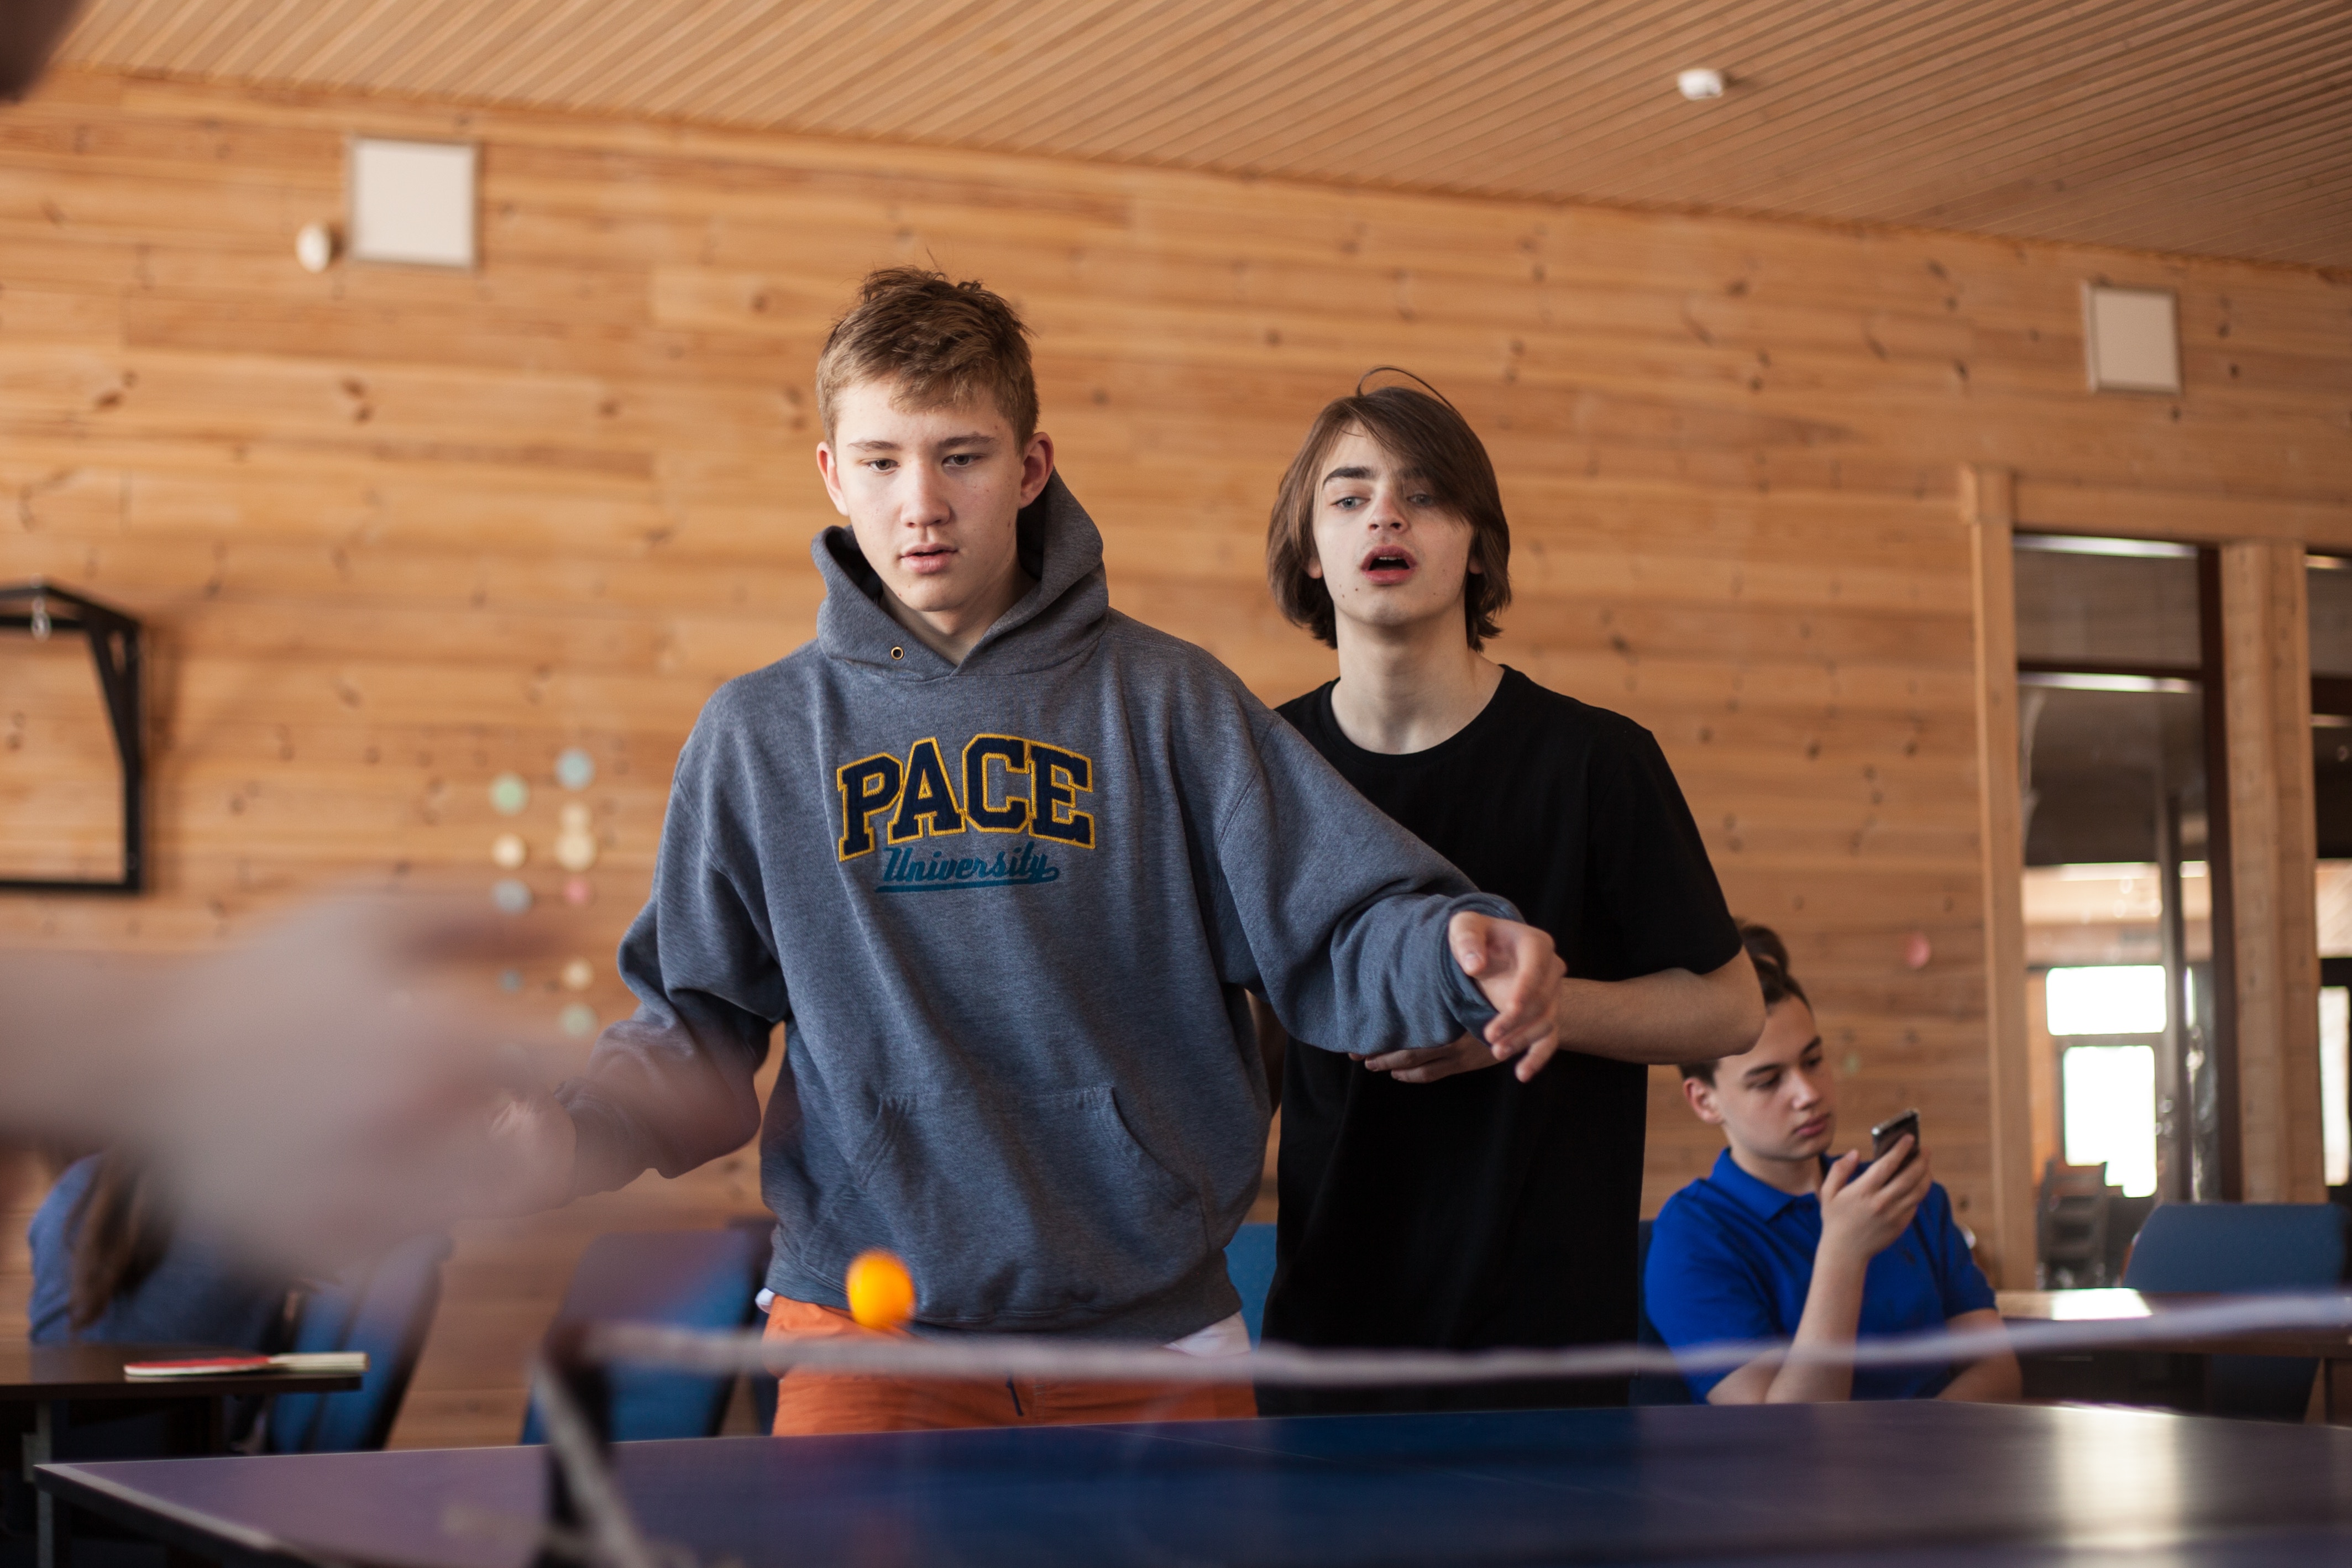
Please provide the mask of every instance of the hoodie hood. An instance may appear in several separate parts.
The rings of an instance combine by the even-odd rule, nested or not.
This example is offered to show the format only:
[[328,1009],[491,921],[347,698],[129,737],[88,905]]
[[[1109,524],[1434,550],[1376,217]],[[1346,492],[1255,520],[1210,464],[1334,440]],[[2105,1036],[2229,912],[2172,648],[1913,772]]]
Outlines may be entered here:
[[1108,625],[1109,610],[1101,535],[1056,472],[1035,500],[1020,511],[1016,524],[1020,563],[1037,583],[992,626],[957,665],[911,635],[882,605],[882,580],[863,554],[851,528],[837,525],[824,529],[813,543],[812,555],[827,586],[817,621],[817,644],[828,659],[866,667],[897,680],[921,681],[958,675],[1019,674],[1050,667],[1091,651]]

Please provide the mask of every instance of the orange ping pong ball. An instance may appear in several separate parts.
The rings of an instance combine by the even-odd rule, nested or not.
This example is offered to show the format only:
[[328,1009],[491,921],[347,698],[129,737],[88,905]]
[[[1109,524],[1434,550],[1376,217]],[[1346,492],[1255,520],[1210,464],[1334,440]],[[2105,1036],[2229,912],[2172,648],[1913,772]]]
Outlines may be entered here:
[[857,1256],[849,1265],[845,1283],[851,1315],[859,1325],[874,1329],[899,1328],[914,1312],[915,1288],[905,1264],[895,1255],[883,1249],[871,1249]]

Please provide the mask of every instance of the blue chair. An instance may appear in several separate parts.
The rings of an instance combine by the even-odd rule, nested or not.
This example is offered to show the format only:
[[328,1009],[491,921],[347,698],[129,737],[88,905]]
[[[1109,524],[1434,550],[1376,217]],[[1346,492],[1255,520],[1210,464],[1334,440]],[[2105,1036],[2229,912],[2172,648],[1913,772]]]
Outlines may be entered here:
[[[1637,1406],[1686,1406],[1693,1403],[1688,1385],[1680,1375],[1666,1374],[1637,1374],[1631,1381],[1628,1403]],[[1637,1293],[1646,1270],[1646,1261],[1652,1239],[1652,1220],[1645,1219],[1639,1221],[1637,1258]],[[1645,1304],[1638,1307],[1637,1339],[1643,1345],[1662,1346],[1665,1343],[1649,1317]]]
[[[557,1322],[622,1321],[707,1330],[739,1330],[750,1322],[768,1255],[767,1235],[746,1228],[730,1227],[714,1230],[624,1232],[598,1236],[583,1256],[557,1313]],[[611,1368],[612,1437],[618,1441],[717,1436],[723,1421],[735,1378],[620,1364]],[[526,1418],[521,1441],[528,1444],[545,1440],[535,1401]]]
[[279,1396],[268,1416],[268,1447],[275,1454],[381,1450],[389,1437],[438,1308],[442,1263],[452,1249],[446,1235],[415,1237],[309,1296],[300,1312],[292,1348],[298,1351],[364,1351],[371,1364],[357,1391],[329,1395]]
[[1242,1225],[1223,1250],[1229,1277],[1242,1298],[1242,1312],[1253,1347],[1262,1341],[1265,1303],[1276,1271],[1276,1225],[1272,1223],[1254,1223]]
[[[2346,1211],[2332,1204],[2168,1204],[2157,1206],[2137,1235],[2121,1281],[2127,1288],[2154,1292],[2254,1292],[2326,1289],[2341,1283],[2347,1272]],[[2212,1414],[2299,1421],[2305,1414],[2317,1365],[2314,1361],[2281,1357],[2213,1356],[2208,1362],[2207,1406]]]

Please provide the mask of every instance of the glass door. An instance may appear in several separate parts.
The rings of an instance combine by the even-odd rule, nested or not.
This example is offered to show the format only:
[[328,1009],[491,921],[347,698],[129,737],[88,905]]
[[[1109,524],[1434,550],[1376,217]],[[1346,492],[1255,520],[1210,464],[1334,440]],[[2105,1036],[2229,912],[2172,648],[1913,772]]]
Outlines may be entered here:
[[2316,852],[2316,925],[2322,975],[2319,1029],[2325,1178],[2332,1198],[2352,1204],[2352,559],[2315,555],[2307,559],[2312,687],[2314,794]]
[[2220,685],[2209,678],[2208,570],[2195,547],[2153,541],[2021,534],[2015,543],[2029,1017],[2036,1154],[2046,1180],[2099,1188],[2108,1210],[2102,1257],[2043,1260],[2044,1270],[2071,1284],[2111,1283],[2139,1218],[2158,1197],[2221,1197],[2223,1124],[2218,1092],[2215,950],[2215,820],[2206,783],[2217,775],[2209,701]]

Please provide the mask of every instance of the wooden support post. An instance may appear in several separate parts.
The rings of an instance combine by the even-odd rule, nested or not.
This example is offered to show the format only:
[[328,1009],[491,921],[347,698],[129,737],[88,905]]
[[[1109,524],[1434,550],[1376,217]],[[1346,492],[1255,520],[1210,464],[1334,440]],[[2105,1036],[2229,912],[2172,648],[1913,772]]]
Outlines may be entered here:
[[2220,553],[2236,992],[2236,1036],[2243,1200],[2258,1202],[2325,1201],[2316,999],[2315,859],[2306,580],[2303,545],[2292,540],[2247,540],[2223,545]]
[[2033,1168],[2022,899],[2023,853],[2013,571],[2014,475],[2005,468],[1966,464],[1960,471],[1960,513],[1970,532],[1975,632],[1979,845],[1982,887],[1991,1186],[1990,1220],[1983,1239],[1997,1285],[2030,1289],[2035,1284],[2035,1198],[2038,1172]]

